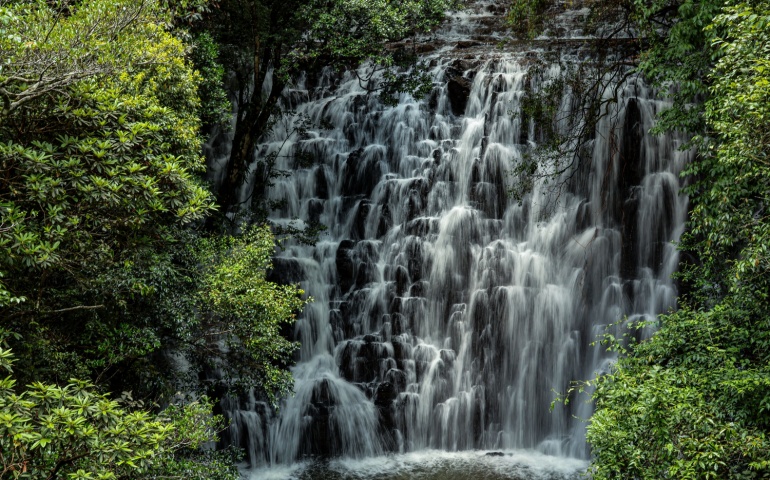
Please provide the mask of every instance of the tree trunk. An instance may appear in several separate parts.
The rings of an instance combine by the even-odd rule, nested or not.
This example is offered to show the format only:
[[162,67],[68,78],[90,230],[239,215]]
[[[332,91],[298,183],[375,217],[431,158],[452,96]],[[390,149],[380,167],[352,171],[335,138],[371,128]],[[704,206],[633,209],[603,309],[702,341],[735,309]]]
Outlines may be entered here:
[[[237,212],[248,199],[241,199],[239,195],[240,188],[247,180],[249,169],[254,166],[257,145],[263,135],[283,89],[285,85],[279,79],[274,79],[270,93],[266,99],[262,99],[262,85],[266,76],[266,69],[262,68],[262,63],[267,64],[271,58],[273,66],[280,65],[280,45],[260,51],[263,62],[260,62],[260,54],[255,55],[254,61],[253,78],[254,85],[249,99],[239,106],[230,156],[227,166],[227,172],[218,193],[218,201],[221,212],[226,214]],[[254,189],[268,181],[270,174],[269,170],[255,180]],[[259,52],[259,40],[255,40],[255,46]],[[273,49],[277,52],[270,54]]]

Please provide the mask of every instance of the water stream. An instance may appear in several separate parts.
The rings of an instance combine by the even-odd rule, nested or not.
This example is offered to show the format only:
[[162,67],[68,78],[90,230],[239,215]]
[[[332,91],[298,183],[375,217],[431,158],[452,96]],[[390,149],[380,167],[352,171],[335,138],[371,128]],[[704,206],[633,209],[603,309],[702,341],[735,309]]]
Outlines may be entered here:
[[[317,78],[304,79],[285,94],[285,104],[322,127],[294,136],[290,122],[279,123],[258,152],[261,157],[277,153],[279,166],[294,173],[278,180],[270,195],[287,201],[271,218],[276,223],[312,218],[329,227],[315,247],[289,244],[275,260],[277,274],[299,283],[314,299],[297,321],[294,336],[303,344],[294,370],[295,395],[282,401],[278,415],[252,397],[225,400],[222,406],[232,422],[226,439],[245,448],[252,478],[449,478],[440,471],[468,472],[463,478],[565,478],[586,465],[585,422],[592,410],[584,398],[549,409],[556,392],[565,392],[572,380],[591,378],[613,360],[599,347],[590,346],[609,324],[648,318],[676,307],[676,288],[670,277],[678,265],[675,243],[683,231],[688,201],[680,193],[679,173],[692,153],[678,151],[681,138],[648,135],[655,116],[666,105],[635,77],[622,84],[616,108],[599,123],[587,160],[565,173],[556,198],[551,184],[537,183],[520,204],[508,194],[518,180],[511,172],[534,146],[538,127],[520,115],[520,97],[560,69],[556,64],[538,78],[528,75],[528,59],[538,50],[495,49],[492,25],[497,5],[478,2],[476,9],[457,16],[437,37],[434,51],[424,54],[436,86],[429,98],[415,99],[403,94],[397,106],[387,107],[364,91],[354,75],[326,72]],[[575,104],[568,90],[561,101],[561,115]],[[299,152],[316,160],[311,167],[297,162]],[[503,452],[503,456],[487,456],[484,451]]]

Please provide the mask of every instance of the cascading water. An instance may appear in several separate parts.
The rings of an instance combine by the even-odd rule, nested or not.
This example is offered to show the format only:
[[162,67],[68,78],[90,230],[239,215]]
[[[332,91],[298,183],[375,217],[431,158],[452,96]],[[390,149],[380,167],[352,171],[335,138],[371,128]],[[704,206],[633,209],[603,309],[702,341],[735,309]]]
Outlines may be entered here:
[[[485,449],[535,449],[550,455],[586,458],[583,420],[591,415],[590,405],[580,400],[550,412],[554,391],[564,392],[572,380],[590,378],[610,360],[601,348],[589,345],[610,325],[622,319],[649,319],[676,306],[676,291],[670,277],[678,265],[675,242],[683,231],[687,202],[679,193],[679,174],[691,154],[680,151],[677,137],[648,135],[656,114],[666,105],[634,77],[623,84],[615,111],[600,120],[592,146],[592,156],[563,177],[565,187],[557,199],[542,195],[550,188],[541,182],[519,204],[507,194],[518,180],[511,173],[534,144],[536,125],[521,120],[519,99],[537,80],[527,75],[527,54],[492,50],[453,50],[491,16],[469,14],[446,27],[441,46],[424,58],[431,66],[436,88],[428,100],[403,96],[395,107],[382,106],[350,73],[340,76],[327,72],[286,92],[286,100],[296,112],[327,128],[292,137],[290,125],[278,124],[258,155],[277,155],[279,166],[294,173],[277,181],[270,194],[286,202],[271,221],[311,218],[329,227],[316,246],[288,245],[275,260],[276,270],[302,286],[314,299],[296,323],[295,336],[302,344],[295,375],[295,396],[284,399],[276,416],[254,399],[228,400],[222,407],[232,420],[229,440],[246,448],[251,466],[291,463],[308,455],[371,457],[388,452]],[[318,161],[310,168],[295,164],[299,152]],[[562,114],[574,103],[568,91],[560,103]]]

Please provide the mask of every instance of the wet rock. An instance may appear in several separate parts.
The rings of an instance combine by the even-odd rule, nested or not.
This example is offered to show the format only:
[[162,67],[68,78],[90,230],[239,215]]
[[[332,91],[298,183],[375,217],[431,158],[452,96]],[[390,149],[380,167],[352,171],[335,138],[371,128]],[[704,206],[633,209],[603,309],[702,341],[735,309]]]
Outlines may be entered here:
[[438,148],[433,150],[432,155],[434,162],[437,166],[441,164],[441,160],[443,155],[443,153],[441,149]]
[[404,392],[406,390],[407,382],[407,377],[405,372],[399,369],[393,368],[387,372],[385,377],[385,381],[390,382],[394,386],[398,393]]
[[385,381],[378,385],[374,395],[374,401],[375,405],[379,407],[383,407],[391,405],[396,398],[399,393],[396,388],[392,383]]
[[400,335],[407,332],[409,327],[406,317],[398,313],[391,314],[392,329],[393,335]]
[[412,357],[412,347],[410,344],[394,340],[392,343],[393,347],[393,355],[395,359],[399,361],[411,359]]
[[471,172],[471,182],[474,183],[481,181],[481,167],[479,158],[475,158],[472,165]]
[[409,297],[424,297],[426,293],[427,288],[426,282],[419,281],[421,282],[416,282],[411,285],[409,289]]
[[305,274],[301,265],[296,259],[277,257],[273,260],[273,269],[267,273],[266,279],[269,281],[283,284],[296,283],[305,279]]
[[379,360],[383,351],[382,344],[378,342],[360,344],[358,355],[355,360],[355,380],[369,382],[373,381],[377,378],[379,371]]
[[331,393],[331,388],[327,379],[322,379],[314,385],[313,393],[310,401],[314,404],[320,404],[324,405],[329,406],[333,405],[333,396]]
[[470,80],[458,74],[456,74],[449,77],[448,84],[448,94],[452,111],[455,116],[460,116],[464,114],[470,94],[472,84]]
[[470,94],[472,85],[472,79],[475,75],[474,65],[469,61],[459,59],[454,61],[446,71],[448,95],[453,115],[459,116],[464,114]]
[[407,259],[407,268],[409,276],[412,280],[417,281],[422,279],[423,255],[421,242],[416,241],[409,244],[406,249]]
[[386,235],[392,226],[393,222],[392,219],[392,215],[390,209],[388,205],[383,205],[381,208],[377,228],[377,237],[380,238]]
[[307,221],[310,223],[320,223],[320,218],[324,210],[324,206],[322,201],[317,199],[312,199],[308,201],[308,205],[307,210],[308,210]]
[[[392,313],[393,314],[400,314],[402,311],[403,305],[402,298],[397,296],[391,300],[388,311]],[[395,329],[395,325],[394,323],[394,327]],[[393,333],[396,334],[398,333]]]
[[455,44],[455,48],[460,49],[465,49],[479,46],[483,45],[481,42],[472,40],[463,40],[465,41],[460,41]]
[[438,108],[438,103],[441,91],[439,88],[433,88],[429,96],[427,104],[428,105],[428,109],[431,113],[435,113]]
[[351,240],[343,240],[339,245],[336,253],[335,262],[337,270],[338,284],[341,292],[344,293],[348,292],[355,283],[356,277],[356,265],[351,253],[355,243]]
[[[616,220],[621,226],[623,242],[621,257],[621,274],[625,279],[634,276],[638,267],[637,263],[637,216],[639,201],[635,187],[641,182],[642,173],[642,141],[645,133],[637,101],[632,99],[628,102],[623,130],[622,146],[620,155],[619,192],[622,198],[621,202],[615,202],[617,208],[613,213]],[[604,190],[610,190],[613,186],[605,185]]]
[[456,353],[452,350],[447,349],[443,349],[439,351],[440,357],[445,366],[448,368],[453,367],[456,356]]
[[398,266],[396,269],[395,274],[396,292],[398,296],[403,296],[407,289],[409,285],[409,276],[407,270],[402,266]]
[[372,207],[371,203],[367,201],[361,201],[358,206],[354,219],[352,231],[354,238],[360,240],[366,238],[366,227],[367,219]]
[[350,153],[344,165],[342,175],[342,187],[341,192],[343,196],[369,196],[379,181],[384,172],[380,163],[379,155],[375,152],[368,152],[362,147]]
[[355,285],[360,288],[375,282],[379,281],[379,272],[376,265],[370,262],[363,262],[358,265],[355,281]]
[[320,165],[316,167],[314,175],[315,185],[315,197],[322,199],[329,199],[329,188],[325,173],[324,167]]
[[354,362],[358,352],[358,347],[354,342],[348,341],[338,354],[337,361],[338,359],[340,375],[348,381],[353,381],[355,376],[355,371]]

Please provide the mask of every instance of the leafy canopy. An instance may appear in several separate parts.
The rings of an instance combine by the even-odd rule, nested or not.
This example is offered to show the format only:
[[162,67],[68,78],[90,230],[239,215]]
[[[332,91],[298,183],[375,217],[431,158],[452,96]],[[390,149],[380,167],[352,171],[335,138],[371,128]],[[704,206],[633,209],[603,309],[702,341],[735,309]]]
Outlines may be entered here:
[[[153,292],[149,285],[155,270],[173,270],[170,256],[162,253],[167,246],[177,242],[186,226],[203,218],[212,208],[211,196],[196,177],[204,166],[200,151],[197,86],[200,78],[185,59],[185,45],[166,30],[167,15],[156,1],[90,0],[71,5],[36,2],[4,3],[0,49],[7,60],[0,70],[0,93],[13,105],[2,113],[0,128],[0,272],[6,272],[0,290],[6,327],[23,335],[24,341],[16,343],[23,378],[66,380],[73,376],[92,377],[119,361],[145,355],[159,347],[158,338],[126,317],[130,302]],[[103,345],[105,336],[120,339],[112,345]],[[123,339],[135,346],[126,349]]]
[[199,251],[204,265],[203,276],[199,293],[203,308],[208,308],[208,324],[205,330],[211,335],[218,335],[227,340],[229,361],[223,364],[229,370],[230,382],[242,382],[250,386],[256,386],[275,402],[278,394],[286,394],[292,390],[292,378],[286,368],[299,344],[287,340],[282,334],[282,329],[293,324],[296,315],[309,300],[303,300],[304,293],[299,287],[291,285],[280,285],[266,280],[266,274],[272,267],[271,262],[275,245],[269,226],[250,227],[241,236],[218,236],[202,241]]

